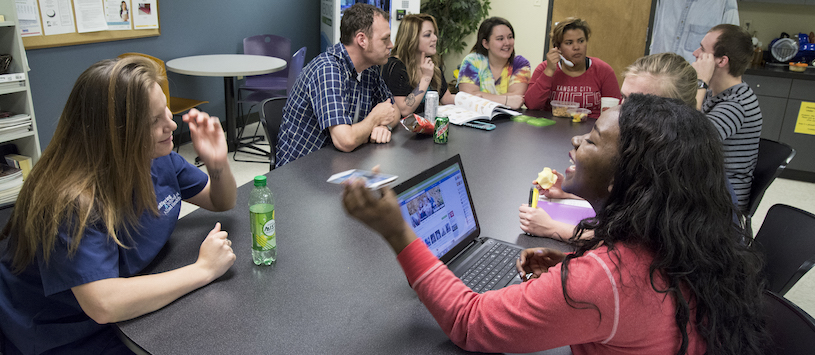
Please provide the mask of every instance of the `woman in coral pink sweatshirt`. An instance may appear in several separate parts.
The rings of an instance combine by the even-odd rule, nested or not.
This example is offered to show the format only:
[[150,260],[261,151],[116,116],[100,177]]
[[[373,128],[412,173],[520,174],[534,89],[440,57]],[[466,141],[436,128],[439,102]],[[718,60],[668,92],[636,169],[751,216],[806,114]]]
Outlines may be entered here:
[[600,114],[602,97],[608,97],[621,98],[620,89],[615,73],[611,66],[598,58],[586,56],[589,38],[591,32],[587,22],[578,18],[568,18],[555,25],[550,36],[553,46],[547,54],[547,60],[542,63],[535,69],[524,97],[527,108],[535,110],[551,110],[550,101],[558,101],[577,102],[580,106],[591,110],[590,118],[597,118]]
[[[572,138],[573,150],[568,153],[575,164],[566,169],[563,189],[589,200],[598,215],[580,222],[572,239],[578,251],[567,255],[551,249],[535,248],[523,251],[517,264],[519,271],[532,275],[524,283],[481,294],[471,291],[432,254],[403,219],[392,190],[385,188],[382,197],[374,197],[359,180],[346,186],[342,201],[347,212],[381,234],[395,251],[413,289],[452,341],[466,350],[489,352],[530,352],[570,345],[574,354],[759,354],[765,336],[761,319],[762,301],[761,257],[739,242],[748,235],[731,217],[737,212],[724,182],[723,155],[715,130],[703,115],[679,101],[637,94],[630,96],[622,106],[603,113],[590,133]],[[577,240],[587,230],[595,231],[589,239]]]

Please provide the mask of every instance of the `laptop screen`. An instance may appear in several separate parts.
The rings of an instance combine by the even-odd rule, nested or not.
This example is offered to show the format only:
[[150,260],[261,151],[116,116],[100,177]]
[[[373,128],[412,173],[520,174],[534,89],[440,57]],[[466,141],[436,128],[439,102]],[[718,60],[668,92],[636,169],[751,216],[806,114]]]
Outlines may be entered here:
[[426,171],[396,187],[397,197],[403,217],[410,225],[418,237],[424,241],[434,255],[446,262],[442,257],[453,249],[457,253],[473,239],[477,236],[478,225],[476,221],[464,175],[460,163],[460,159],[458,155]]

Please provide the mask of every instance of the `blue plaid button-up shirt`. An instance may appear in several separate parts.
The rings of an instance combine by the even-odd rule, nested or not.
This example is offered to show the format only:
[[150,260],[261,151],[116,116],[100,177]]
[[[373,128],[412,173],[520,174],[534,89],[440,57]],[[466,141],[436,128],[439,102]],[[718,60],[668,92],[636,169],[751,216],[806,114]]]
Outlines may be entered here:
[[326,146],[331,140],[328,128],[335,125],[352,124],[364,119],[376,104],[392,98],[391,93],[380,74],[380,66],[373,66],[363,71],[359,79],[356,70],[344,45],[338,43],[319,55],[306,66],[296,80],[283,111],[283,118],[278,137],[275,166],[278,167]]

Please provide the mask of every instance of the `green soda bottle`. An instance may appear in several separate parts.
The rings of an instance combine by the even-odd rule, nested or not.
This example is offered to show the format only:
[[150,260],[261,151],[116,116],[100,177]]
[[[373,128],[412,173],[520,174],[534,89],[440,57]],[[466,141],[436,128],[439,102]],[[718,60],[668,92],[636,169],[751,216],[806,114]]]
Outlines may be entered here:
[[266,185],[266,176],[256,176],[254,179],[254,187],[249,196],[250,226],[253,240],[252,247],[252,256],[253,262],[257,265],[272,265],[276,260],[276,244],[274,202],[273,194]]

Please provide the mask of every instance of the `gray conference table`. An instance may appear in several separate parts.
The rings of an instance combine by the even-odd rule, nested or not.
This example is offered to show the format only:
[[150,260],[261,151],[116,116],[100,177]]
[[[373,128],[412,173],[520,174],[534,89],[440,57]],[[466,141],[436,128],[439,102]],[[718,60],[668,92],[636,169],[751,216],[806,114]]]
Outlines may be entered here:
[[[239,187],[236,207],[232,211],[217,213],[200,209],[180,219],[169,243],[144,273],[163,272],[196,262],[201,241],[219,220],[232,241],[238,259],[229,271],[218,280],[179,299],[158,311],[118,324],[123,334],[148,352],[155,354],[239,354],[262,353],[306,354],[317,353],[358,354],[443,354],[464,352],[449,340],[409,286],[393,252],[379,236],[345,214],[340,202],[341,186],[325,183],[330,174],[354,168],[370,169],[379,163],[383,172],[399,175],[398,183],[456,154],[461,154],[483,235],[514,242],[526,247],[544,246],[564,249],[566,245],[544,238],[527,237],[519,228],[518,207],[527,201],[531,182],[544,166],[565,169],[569,164],[570,137],[590,131],[594,120],[582,124],[558,117],[556,126],[536,127],[507,120],[496,122],[497,129],[489,131],[451,125],[448,145],[434,144],[431,137],[418,137],[399,127],[388,145],[367,144],[350,153],[342,153],[329,146],[268,173],[268,183],[275,196],[277,226],[278,262],[272,267],[256,266],[251,261],[251,241],[247,206],[251,183]],[[528,112],[539,117],[543,112]]]

